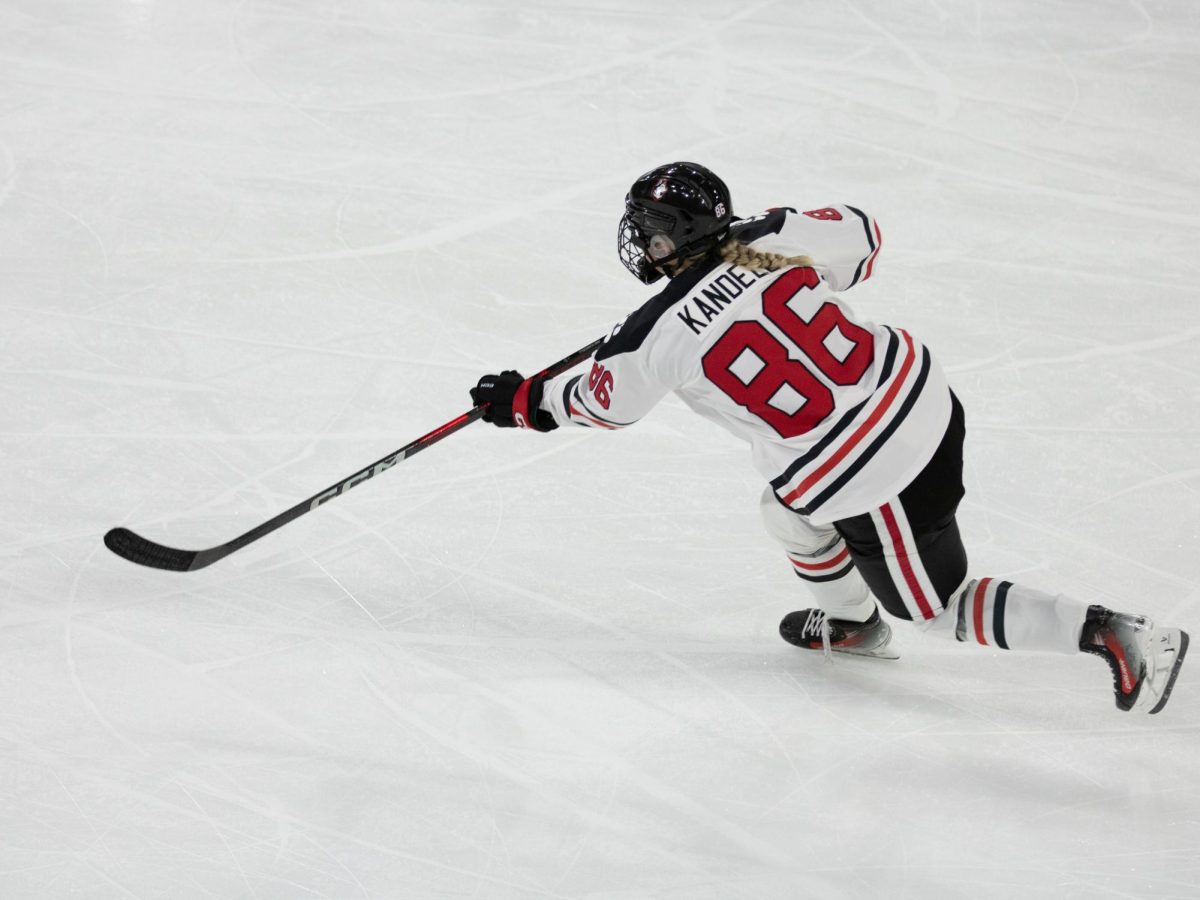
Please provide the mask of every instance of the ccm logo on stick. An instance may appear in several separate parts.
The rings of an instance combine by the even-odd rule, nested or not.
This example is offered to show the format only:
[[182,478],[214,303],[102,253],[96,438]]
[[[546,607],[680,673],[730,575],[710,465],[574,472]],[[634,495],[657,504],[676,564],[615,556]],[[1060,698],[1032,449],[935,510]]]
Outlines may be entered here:
[[309,508],[310,510],[347,491],[351,488],[367,480],[396,465],[405,458],[406,453],[402,451],[383,460],[371,467],[354,474],[339,485],[328,490],[314,498]]

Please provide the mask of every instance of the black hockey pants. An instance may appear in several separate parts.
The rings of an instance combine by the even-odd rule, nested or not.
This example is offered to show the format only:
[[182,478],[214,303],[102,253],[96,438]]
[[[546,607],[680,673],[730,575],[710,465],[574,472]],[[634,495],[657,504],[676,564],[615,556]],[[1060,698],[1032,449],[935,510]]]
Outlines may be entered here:
[[952,413],[947,429],[931,460],[897,498],[868,513],[833,523],[844,539],[855,565],[873,594],[890,614],[904,619],[929,620],[943,611],[967,576],[967,558],[954,515],[964,493],[962,478],[965,419],[962,405],[952,393]]

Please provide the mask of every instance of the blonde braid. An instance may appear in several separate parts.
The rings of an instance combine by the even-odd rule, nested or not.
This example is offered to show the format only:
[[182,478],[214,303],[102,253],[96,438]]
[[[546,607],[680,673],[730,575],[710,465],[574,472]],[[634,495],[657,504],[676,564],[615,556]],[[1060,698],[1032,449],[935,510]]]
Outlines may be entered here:
[[731,238],[719,247],[720,258],[725,262],[748,269],[775,271],[791,266],[811,267],[816,264],[808,255],[787,256],[757,249]]

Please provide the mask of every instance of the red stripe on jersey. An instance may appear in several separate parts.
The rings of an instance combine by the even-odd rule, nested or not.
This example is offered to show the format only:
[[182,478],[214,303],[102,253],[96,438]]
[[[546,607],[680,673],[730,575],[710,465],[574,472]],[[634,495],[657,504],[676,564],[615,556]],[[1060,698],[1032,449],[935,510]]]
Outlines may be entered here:
[[791,559],[792,564],[798,568],[811,571],[816,570],[820,570],[832,568],[841,563],[848,555],[848,548],[844,548],[841,552],[831,559],[827,561],[819,563],[802,563],[795,560]]
[[973,620],[977,641],[981,644],[986,646],[987,642],[984,631],[984,608],[987,589],[992,579],[983,577],[978,584],[973,599]]
[[875,248],[868,259],[862,279],[864,281],[871,277],[874,262],[880,250],[882,243],[881,233],[877,223],[873,223],[874,227],[875,241]]
[[922,615],[927,619],[933,619],[935,614],[916,577],[912,562],[890,505],[885,505],[879,509],[893,544],[901,571]]
[[618,426],[600,420],[587,415],[573,404],[569,407],[569,412],[572,417],[578,417],[601,427],[608,429],[616,429]]
[[901,329],[900,333],[904,337],[908,352],[900,370],[885,393],[882,400],[868,418],[825,461],[811,473],[794,489],[782,498],[783,502],[789,505],[804,494],[849,454],[879,421],[893,404],[914,363],[916,356],[911,336]]

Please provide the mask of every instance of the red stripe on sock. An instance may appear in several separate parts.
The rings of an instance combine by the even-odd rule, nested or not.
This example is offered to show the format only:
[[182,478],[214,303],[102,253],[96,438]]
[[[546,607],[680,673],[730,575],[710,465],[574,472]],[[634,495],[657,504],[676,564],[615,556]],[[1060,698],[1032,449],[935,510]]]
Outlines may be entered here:
[[841,563],[848,555],[848,549],[844,547],[841,552],[831,559],[827,561],[819,563],[803,563],[789,557],[792,564],[798,568],[806,570],[820,570],[832,568]]
[[984,604],[987,588],[992,578],[983,578],[977,586],[973,600],[973,621],[978,642],[983,645],[988,645],[984,632]]

